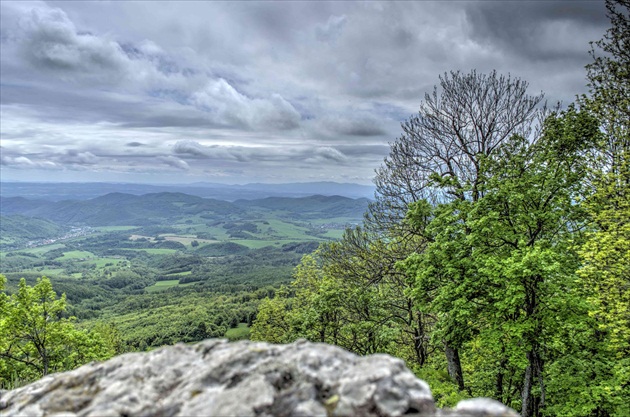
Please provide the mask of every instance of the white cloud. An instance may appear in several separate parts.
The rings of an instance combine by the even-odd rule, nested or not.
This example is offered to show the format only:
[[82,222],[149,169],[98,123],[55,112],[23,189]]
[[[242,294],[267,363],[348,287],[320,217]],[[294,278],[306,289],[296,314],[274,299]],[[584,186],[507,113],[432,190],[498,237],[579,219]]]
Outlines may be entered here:
[[190,167],[187,162],[176,157],[172,156],[160,156],[156,158],[161,162],[169,166],[180,170],[187,171],[191,168]]
[[347,156],[338,150],[331,147],[323,147],[315,149],[315,154],[320,157],[326,160],[329,160],[337,162],[344,162],[348,160]]
[[205,87],[192,95],[190,101],[199,108],[208,111],[215,121],[227,125],[235,125],[247,128],[278,129],[292,129],[298,126],[300,119],[300,115],[291,104],[278,94],[271,94],[270,99],[250,98],[239,92],[225,80],[221,78],[209,81]]
[[63,167],[51,161],[32,161],[30,158],[22,156],[17,157],[3,156],[0,159],[0,163],[1,165],[16,169],[33,169],[54,170],[58,170],[63,169]]

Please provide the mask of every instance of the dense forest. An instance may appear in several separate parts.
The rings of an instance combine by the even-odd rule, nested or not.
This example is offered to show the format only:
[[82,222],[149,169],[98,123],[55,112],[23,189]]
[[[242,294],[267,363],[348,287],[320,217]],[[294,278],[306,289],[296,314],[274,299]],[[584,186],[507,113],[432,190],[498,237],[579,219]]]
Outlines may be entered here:
[[[606,1],[611,26],[602,39],[592,44],[592,61],[586,69],[590,93],[563,107],[546,104],[543,94],[529,95],[527,82],[510,76],[453,71],[440,76],[438,86],[421,101],[419,111],[407,119],[375,178],[376,192],[361,225],[347,228],[338,241],[321,231],[324,220],[346,216],[366,201],[340,202],[317,196],[303,201],[293,214],[287,198],[272,198],[238,205],[193,197],[167,204],[165,200],[182,196],[160,196],[164,216],[137,204],[141,197],[116,194],[117,202],[108,206],[98,199],[76,204],[8,200],[15,213],[42,216],[34,230],[43,235],[59,233],[55,221],[81,220],[105,227],[126,227],[119,201],[132,202],[135,230],[104,229],[45,256],[16,250],[3,258],[5,276],[0,275],[0,383],[9,388],[41,376],[127,351],[142,350],[180,341],[191,342],[210,337],[242,337],[284,344],[300,338],[337,345],[358,354],[387,353],[401,358],[420,377],[428,381],[439,406],[451,406],[464,397],[492,397],[520,411],[522,416],[630,416],[630,71],[630,5],[627,0]],[[78,271],[82,261],[65,259],[70,251],[106,257],[109,264],[91,271]],[[40,277],[52,261],[69,275],[81,274],[82,279]],[[19,236],[21,219],[13,217],[2,226]],[[184,240],[166,240],[163,235],[183,230],[192,234]],[[248,210],[255,204],[256,216],[248,219],[231,217]],[[288,233],[296,235],[273,246],[261,245]],[[308,211],[320,199],[327,203],[319,212]],[[278,221],[290,214],[294,225]],[[205,213],[224,216],[219,223]],[[3,245],[23,244],[16,239]],[[197,223],[207,229],[191,230]],[[168,221],[179,223],[164,229]]]
[[297,267],[294,281],[261,304],[252,331],[252,339],[284,343],[300,338],[335,344],[362,355],[381,351],[403,358],[410,367],[429,382],[439,405],[450,405],[463,397],[492,397],[516,409],[524,416],[630,416],[630,56],[629,2],[607,2],[607,6],[612,25],[602,40],[593,44],[593,62],[587,66],[589,93],[564,109],[546,106],[543,95],[528,95],[526,81],[503,75],[453,72],[442,75],[433,93],[426,95],[418,112],[402,124],[403,134],[391,143],[389,155],[376,173],[377,199],[370,206],[363,226],[347,231],[340,241],[323,245]]

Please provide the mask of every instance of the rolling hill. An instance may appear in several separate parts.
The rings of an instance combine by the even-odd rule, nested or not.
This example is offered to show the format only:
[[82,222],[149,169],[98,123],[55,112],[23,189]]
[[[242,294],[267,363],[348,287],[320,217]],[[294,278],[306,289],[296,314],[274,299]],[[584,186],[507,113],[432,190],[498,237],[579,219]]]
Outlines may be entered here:
[[299,198],[273,197],[256,200],[239,200],[232,202],[204,198],[187,194],[166,192],[145,194],[140,196],[115,192],[87,200],[67,200],[55,202],[38,200],[30,200],[20,197],[1,197],[0,202],[0,215],[17,214],[45,219],[64,225],[108,226],[127,225],[135,225],[140,226],[164,224],[198,215],[205,219],[228,220],[232,218],[255,217],[272,213],[276,216],[302,220],[347,217],[360,219],[365,211],[369,202],[366,198],[354,199],[338,196],[324,196],[320,195]]

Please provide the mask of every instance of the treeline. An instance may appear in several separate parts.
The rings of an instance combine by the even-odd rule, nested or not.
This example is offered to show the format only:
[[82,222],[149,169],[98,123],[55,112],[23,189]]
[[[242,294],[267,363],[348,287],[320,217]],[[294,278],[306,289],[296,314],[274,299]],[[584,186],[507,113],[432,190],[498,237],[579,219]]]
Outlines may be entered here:
[[347,231],[341,241],[323,245],[314,255],[306,256],[296,270],[293,283],[261,303],[252,331],[252,339],[283,343],[300,338],[336,344],[359,354],[382,352],[399,356],[422,377],[428,380],[439,405],[452,405],[462,397],[492,397],[520,411],[522,416],[630,416],[630,164],[629,57],[630,30],[628,2],[606,1],[612,26],[593,51],[594,62],[587,66],[590,93],[564,110],[546,108],[542,95],[528,95],[525,81],[499,75],[452,72],[443,76],[432,94],[427,94],[418,113],[402,124],[403,134],[395,140],[376,177],[377,199],[369,208],[363,227]]

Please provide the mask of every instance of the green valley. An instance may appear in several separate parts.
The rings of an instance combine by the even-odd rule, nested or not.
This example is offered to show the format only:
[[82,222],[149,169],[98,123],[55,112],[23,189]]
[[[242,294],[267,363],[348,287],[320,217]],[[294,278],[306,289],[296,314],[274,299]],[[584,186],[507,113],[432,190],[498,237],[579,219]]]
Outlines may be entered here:
[[105,326],[115,332],[120,351],[141,350],[179,341],[194,341],[209,337],[246,338],[261,299],[274,295],[276,288],[291,281],[293,270],[303,255],[313,252],[320,244],[341,235],[344,229],[360,223],[369,200],[338,197],[269,198],[261,200],[218,201],[179,193],[163,193],[138,196],[120,193],[113,193],[90,200],[38,201],[14,197],[2,199],[2,243],[0,254],[0,272],[6,276],[8,294],[15,293],[22,277],[28,285],[35,285],[39,277],[49,277],[56,293],[67,297],[67,315],[76,317],[78,326],[88,329]]

